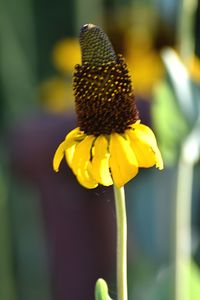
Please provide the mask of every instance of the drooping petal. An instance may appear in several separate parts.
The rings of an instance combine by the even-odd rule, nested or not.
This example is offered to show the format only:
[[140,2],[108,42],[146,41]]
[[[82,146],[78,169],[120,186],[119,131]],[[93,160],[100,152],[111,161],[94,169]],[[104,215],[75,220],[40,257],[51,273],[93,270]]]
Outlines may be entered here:
[[73,138],[74,138],[74,139],[83,135],[84,135],[84,132],[79,130],[81,129],[78,127],[77,127],[75,128],[68,133],[65,139],[67,140]]
[[68,147],[65,151],[65,157],[67,162],[70,167],[71,167],[74,154],[75,150],[76,147],[78,143],[76,142],[72,145],[70,146],[72,147]]
[[135,153],[140,167],[150,167],[154,165],[161,170],[163,169],[163,162],[161,154],[157,145],[156,139],[154,134],[152,130],[147,126],[143,124],[133,124],[131,127],[132,129],[126,131],[126,133],[129,137],[131,142],[131,146]]
[[95,188],[98,184],[92,176],[89,169],[91,164],[90,159],[91,151],[93,143],[95,137],[91,135],[90,136],[86,136],[80,143],[76,145],[74,153],[71,164],[72,169],[78,180],[82,185],[88,188]]
[[130,130],[126,130],[126,135],[128,138],[131,146],[136,156],[138,162],[138,166],[146,168],[154,166],[156,163],[156,159],[155,154],[150,145],[145,143],[136,136],[138,135],[135,135],[135,130],[129,129]]
[[100,135],[95,141],[93,149],[92,169],[91,171],[93,176],[96,180],[96,181],[105,186],[109,186],[113,184],[113,180],[112,179],[109,168],[109,163],[110,155],[108,151],[108,142],[106,138],[102,135]]
[[117,187],[121,187],[122,186],[134,177],[138,172],[138,163],[135,155],[128,141],[119,134],[115,133],[112,133],[110,137],[110,165],[112,176],[114,182]]
[[64,156],[64,155],[68,150],[69,149],[73,148],[77,142],[76,143],[76,138],[81,136],[79,135],[82,134],[82,133],[79,128],[76,128],[69,132],[69,133],[66,137],[64,141],[59,145],[55,153],[53,160],[53,169],[57,172],[59,171],[59,167],[62,160]]
[[95,137],[91,135],[90,136],[86,136],[81,142],[79,142],[75,149],[74,155],[72,161],[72,169],[75,174],[77,174],[77,172],[82,162],[82,161],[86,162],[90,161],[91,150],[93,142]]
[[95,180],[91,174],[90,169],[91,171],[91,162],[82,162],[79,169],[78,170],[77,175],[77,179],[81,185],[89,189],[92,189],[98,186],[98,184],[96,180]]
[[53,167],[54,171],[58,172],[59,171],[59,167],[62,160],[64,156],[65,150],[67,146],[67,142],[65,141],[63,141],[58,147],[55,153],[53,160]]
[[79,126],[71,131],[70,131],[66,137],[66,141],[72,140],[75,142],[70,145],[72,146],[67,147],[66,151],[65,152],[65,157],[68,164],[71,168],[71,165],[74,154],[75,149],[77,144],[83,139],[85,135],[83,131],[80,131]]

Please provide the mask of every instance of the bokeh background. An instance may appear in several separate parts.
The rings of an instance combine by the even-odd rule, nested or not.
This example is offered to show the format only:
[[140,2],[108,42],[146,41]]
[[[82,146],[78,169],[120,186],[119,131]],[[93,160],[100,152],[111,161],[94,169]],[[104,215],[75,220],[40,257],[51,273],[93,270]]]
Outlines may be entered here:
[[[142,122],[152,127],[155,131],[165,164],[165,170],[161,172],[153,169],[142,170],[126,187],[126,199],[128,215],[128,261],[129,299],[146,300],[156,299],[169,300],[181,300],[174,296],[177,235],[182,237],[182,231],[186,232],[186,248],[190,249],[189,253],[190,277],[187,282],[190,289],[188,299],[195,300],[200,298],[200,209],[199,158],[197,149],[200,133],[199,127],[200,65],[200,4],[198,0],[48,0],[0,0],[0,300],[79,300],[94,299],[94,286],[97,278],[102,277],[107,280],[111,297],[116,300],[115,271],[115,246],[116,240],[115,213],[112,188],[100,188],[90,191],[79,186],[66,164],[62,164],[60,174],[54,174],[52,167],[52,158],[57,146],[64,137],[76,124],[72,83],[73,66],[81,61],[78,39],[80,26],[86,23],[98,24],[106,31],[117,52],[125,56],[132,78],[137,102]],[[185,166],[182,157],[183,144],[195,129],[193,143],[187,152]],[[182,215],[177,208],[178,191],[183,191]],[[177,228],[177,218],[179,214],[183,224]],[[181,182],[180,173],[184,177]]]

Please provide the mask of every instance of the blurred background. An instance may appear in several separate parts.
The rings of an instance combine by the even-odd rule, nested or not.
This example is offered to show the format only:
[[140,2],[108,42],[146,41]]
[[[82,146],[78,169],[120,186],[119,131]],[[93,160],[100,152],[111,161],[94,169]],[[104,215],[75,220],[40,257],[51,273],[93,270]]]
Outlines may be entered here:
[[[63,162],[60,173],[54,174],[52,167],[52,158],[56,148],[66,135],[76,124],[72,86],[72,77],[74,65],[81,62],[78,40],[80,26],[86,23],[93,23],[103,27],[112,42],[117,53],[122,53],[125,57],[133,80],[133,84],[142,122],[152,127],[155,131],[165,164],[165,170],[161,172],[153,169],[142,170],[126,187],[126,199],[128,215],[128,261],[129,299],[146,300],[156,299],[169,300],[199,300],[200,290],[200,185],[199,146],[200,128],[199,124],[200,90],[200,4],[197,0],[59,0],[0,0],[0,300],[67,300],[92,300],[95,282],[100,276],[108,281],[111,298],[116,299],[115,271],[115,260],[116,230],[112,188],[100,188],[90,191],[79,186],[68,167]],[[180,296],[180,283],[187,288],[186,298]],[[191,272],[180,272],[179,264]]]

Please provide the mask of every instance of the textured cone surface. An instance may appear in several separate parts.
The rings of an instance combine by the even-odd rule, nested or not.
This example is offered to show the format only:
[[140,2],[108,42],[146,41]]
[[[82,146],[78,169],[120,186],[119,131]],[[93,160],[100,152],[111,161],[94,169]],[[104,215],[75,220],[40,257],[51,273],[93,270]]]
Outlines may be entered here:
[[91,64],[92,65],[101,66],[102,63],[107,63],[112,61],[116,61],[117,58],[114,50],[107,36],[101,28],[92,24],[86,24],[81,28],[80,35],[80,42],[82,57],[82,64],[87,63]]
[[114,132],[122,133],[139,118],[129,74],[127,68],[127,66],[122,57],[116,55],[106,34],[98,27],[90,24],[82,27],[80,35],[80,41],[82,53],[82,65],[77,65],[75,69],[74,78],[74,86],[75,102],[78,122],[78,126],[87,134],[91,134],[97,136],[101,134],[110,134]]
[[138,112],[136,106],[130,78],[125,63],[121,57],[118,62],[104,65],[101,67],[90,66],[88,64],[76,67],[76,71],[74,75],[74,79],[75,101],[79,128],[89,134],[97,135],[104,134],[109,134],[113,132],[123,133],[129,126],[131,124],[138,120]]

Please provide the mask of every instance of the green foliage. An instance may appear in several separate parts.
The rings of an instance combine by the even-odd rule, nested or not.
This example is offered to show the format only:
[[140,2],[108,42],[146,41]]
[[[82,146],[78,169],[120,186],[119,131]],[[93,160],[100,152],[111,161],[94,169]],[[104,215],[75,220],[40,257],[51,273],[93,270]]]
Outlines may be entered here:
[[[156,281],[153,285],[151,291],[148,292],[145,299],[143,300],[168,300],[172,299],[173,279],[173,268],[168,268],[159,275]],[[192,300],[197,300],[199,299],[200,291],[200,271],[198,266],[192,261],[189,265],[190,266],[182,265],[182,271],[186,277],[188,281],[189,295],[189,299]]]
[[162,154],[164,158],[165,163],[170,165],[175,163],[177,161],[180,150],[181,143],[187,135],[189,131],[189,127],[187,122],[185,118],[181,112],[175,99],[175,95],[167,81],[163,81],[155,88],[154,93],[154,99],[152,107],[153,120],[155,129],[156,130],[160,148]]
[[111,299],[108,293],[108,288],[107,284],[104,279],[100,278],[99,278],[96,283],[95,290],[95,300],[111,300]]

